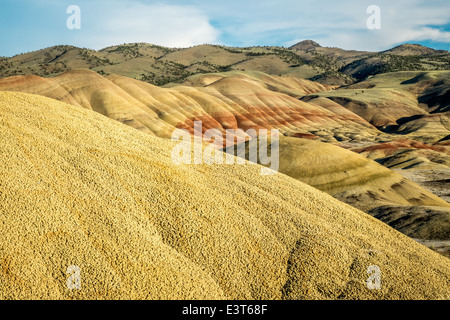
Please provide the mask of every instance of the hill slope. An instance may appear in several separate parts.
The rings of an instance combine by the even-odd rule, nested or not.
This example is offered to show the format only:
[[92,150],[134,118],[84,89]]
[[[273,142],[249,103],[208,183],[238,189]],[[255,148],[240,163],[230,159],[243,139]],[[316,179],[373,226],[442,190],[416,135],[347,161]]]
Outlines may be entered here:
[[[85,109],[30,94],[0,92],[0,249],[0,297],[4,299],[18,298],[87,299],[119,298],[146,299],[335,299],[398,299],[449,298],[450,264],[449,260],[417,243],[375,219],[309,186],[281,174],[261,176],[257,165],[213,166],[175,166],[170,157],[173,143],[140,132]],[[67,268],[72,264],[81,268],[81,290],[70,291],[66,288]],[[375,264],[382,270],[382,285],[380,290],[369,290],[365,284],[368,277],[367,268]]]

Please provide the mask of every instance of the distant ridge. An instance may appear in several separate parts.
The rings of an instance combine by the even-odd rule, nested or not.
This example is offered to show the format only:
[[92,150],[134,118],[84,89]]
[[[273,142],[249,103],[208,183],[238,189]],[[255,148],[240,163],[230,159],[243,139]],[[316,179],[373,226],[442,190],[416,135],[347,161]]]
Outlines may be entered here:
[[296,77],[315,81],[323,84],[341,86],[355,83],[377,74],[400,71],[425,71],[450,70],[450,51],[436,50],[418,45],[407,44],[382,52],[368,52],[325,47],[312,40],[304,40],[288,48],[269,46],[243,47],[229,47],[217,45],[200,45],[188,48],[170,48],[144,43],[135,43],[112,46],[98,51],[70,46],[56,46],[7,58],[0,58],[0,78],[19,75],[38,75],[42,77],[53,77],[64,72],[81,69],[90,69],[102,75],[116,74],[140,80],[159,86],[183,82],[189,77],[197,74],[216,73],[228,71],[263,72],[271,75]]
[[449,51],[441,50],[435,50],[431,48],[418,44],[411,44],[407,43],[409,44],[403,44],[382,52],[383,53],[388,53],[402,56],[423,55],[428,55],[438,53],[445,53]]

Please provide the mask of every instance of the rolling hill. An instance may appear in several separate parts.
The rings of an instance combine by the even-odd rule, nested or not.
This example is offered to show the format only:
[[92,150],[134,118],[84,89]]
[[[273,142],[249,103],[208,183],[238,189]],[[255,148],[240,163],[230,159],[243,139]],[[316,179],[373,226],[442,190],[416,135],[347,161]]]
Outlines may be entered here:
[[166,138],[170,138],[174,128],[184,128],[193,132],[195,120],[202,120],[205,130],[209,128],[217,128],[223,132],[227,129],[279,129],[283,134],[290,135],[302,134],[310,132],[328,141],[337,141],[334,137],[337,132],[345,134],[345,142],[354,139],[359,140],[361,136],[373,141],[379,132],[365,120],[338,105],[324,107],[299,101],[298,97],[331,88],[311,81],[289,77],[272,76],[258,72],[251,73],[233,72],[196,76],[189,78],[185,85],[163,88],[130,78],[116,75],[104,77],[90,70],[78,70],[65,73],[52,78],[43,78],[36,76],[18,76],[0,79],[0,91],[17,91],[42,95],[75,105],[90,109],[142,131]]

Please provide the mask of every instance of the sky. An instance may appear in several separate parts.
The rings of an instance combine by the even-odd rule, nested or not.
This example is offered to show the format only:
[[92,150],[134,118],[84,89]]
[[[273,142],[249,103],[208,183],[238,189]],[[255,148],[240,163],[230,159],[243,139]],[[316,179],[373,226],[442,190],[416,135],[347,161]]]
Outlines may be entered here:
[[[128,0],[0,0],[0,56],[11,56],[57,45],[71,45],[98,50],[109,46],[127,43],[142,42],[171,47],[188,47],[201,44],[216,44],[236,47],[274,45],[287,47],[306,39],[314,40],[323,46],[343,48],[349,50],[382,51],[404,43],[417,43],[437,49],[450,50],[450,0],[268,0]],[[73,4],[80,9],[79,14],[66,10]],[[379,14],[367,9],[374,5],[379,8]]]

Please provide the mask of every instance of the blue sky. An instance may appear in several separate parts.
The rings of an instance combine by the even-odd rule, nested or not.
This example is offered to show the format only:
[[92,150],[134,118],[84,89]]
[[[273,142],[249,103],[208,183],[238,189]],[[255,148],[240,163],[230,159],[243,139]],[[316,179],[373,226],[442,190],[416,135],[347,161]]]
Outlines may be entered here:
[[[272,45],[288,46],[305,39],[312,39],[324,46],[361,50],[381,51],[402,43],[417,43],[440,49],[450,50],[450,0],[444,0],[275,0],[158,0],[0,0],[0,56],[10,56],[60,44],[67,44],[95,49],[123,43],[144,42],[173,47],[185,47],[207,43],[235,46]],[[65,12],[69,5],[78,5],[81,11],[81,30],[69,30],[65,24],[70,15]],[[366,22],[370,15],[366,12],[369,5],[378,5],[381,10],[381,30],[368,30]]]

